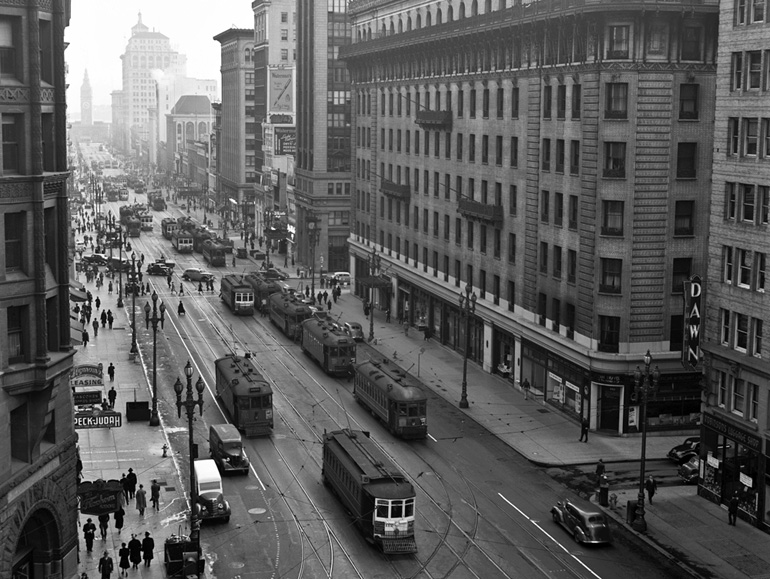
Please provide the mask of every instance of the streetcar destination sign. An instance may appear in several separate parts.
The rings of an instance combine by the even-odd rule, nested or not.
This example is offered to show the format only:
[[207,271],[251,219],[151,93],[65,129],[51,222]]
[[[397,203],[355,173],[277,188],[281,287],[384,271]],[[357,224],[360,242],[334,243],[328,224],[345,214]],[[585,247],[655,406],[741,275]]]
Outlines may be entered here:
[[76,413],[74,416],[74,424],[76,429],[106,428],[119,427],[122,425],[122,413],[111,411],[103,411],[96,414],[92,413]]

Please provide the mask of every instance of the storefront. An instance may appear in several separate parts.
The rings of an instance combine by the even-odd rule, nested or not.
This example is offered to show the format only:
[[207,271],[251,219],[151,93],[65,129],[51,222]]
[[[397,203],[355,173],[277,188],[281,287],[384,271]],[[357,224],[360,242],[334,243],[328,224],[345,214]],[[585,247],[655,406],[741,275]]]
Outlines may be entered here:
[[753,433],[746,431],[739,422],[731,420],[729,416],[723,417],[704,411],[702,423],[701,458],[698,494],[718,504],[726,505],[734,494],[738,493],[739,501],[738,516],[754,525],[767,529],[769,521],[765,509],[770,504],[767,494],[770,463],[767,459],[767,448],[762,454],[761,439]]
[[516,340],[512,333],[506,331],[493,325],[492,332],[492,372],[508,379],[515,383],[518,378],[516,370]]
[[522,340],[522,373],[518,379],[522,381],[526,378],[530,382],[531,393],[542,397],[549,404],[576,418],[588,415],[588,401],[585,390],[585,385],[588,381],[588,374],[582,368],[547,349],[526,340]]

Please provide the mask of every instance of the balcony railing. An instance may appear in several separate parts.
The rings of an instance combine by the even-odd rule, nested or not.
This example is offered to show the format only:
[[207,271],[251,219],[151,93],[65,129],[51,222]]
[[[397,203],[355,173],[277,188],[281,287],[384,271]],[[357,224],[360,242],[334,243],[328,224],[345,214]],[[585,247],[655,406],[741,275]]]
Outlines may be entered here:
[[381,185],[381,192],[387,196],[399,199],[408,200],[411,196],[410,186],[406,184],[398,184],[382,178]]
[[475,219],[498,223],[503,221],[504,215],[503,207],[499,205],[490,205],[477,201],[465,198],[461,198],[458,205],[459,212],[470,219]]
[[447,130],[451,130],[452,124],[452,111],[417,110],[416,115],[415,122],[423,128],[435,129],[440,128]]

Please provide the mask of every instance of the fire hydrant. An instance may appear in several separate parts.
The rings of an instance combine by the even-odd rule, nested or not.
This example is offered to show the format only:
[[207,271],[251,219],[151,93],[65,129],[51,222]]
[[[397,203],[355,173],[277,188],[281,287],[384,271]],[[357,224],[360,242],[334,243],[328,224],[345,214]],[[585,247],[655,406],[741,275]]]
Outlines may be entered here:
[[618,497],[616,493],[612,493],[609,498],[610,507],[614,510],[617,508]]
[[162,453],[163,451],[162,457],[168,457],[167,452],[169,448],[167,444],[164,443],[162,447]]

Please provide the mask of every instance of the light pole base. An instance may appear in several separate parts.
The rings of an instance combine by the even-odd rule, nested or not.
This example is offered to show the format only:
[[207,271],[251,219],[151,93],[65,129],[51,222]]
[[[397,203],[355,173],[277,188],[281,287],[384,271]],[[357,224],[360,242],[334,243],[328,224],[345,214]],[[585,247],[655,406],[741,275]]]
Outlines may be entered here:
[[117,307],[119,308],[123,308],[124,306],[124,305],[123,301],[121,297],[119,297],[117,303]]
[[160,425],[159,415],[157,409],[153,409],[149,420],[149,426],[155,427]]
[[460,402],[459,403],[459,408],[463,409],[467,409],[469,408],[469,404],[467,398],[461,398]]
[[643,533],[647,531],[647,525],[646,521],[643,516],[637,515],[631,524],[632,529],[638,532]]

